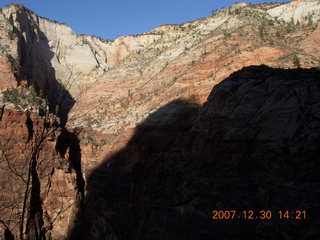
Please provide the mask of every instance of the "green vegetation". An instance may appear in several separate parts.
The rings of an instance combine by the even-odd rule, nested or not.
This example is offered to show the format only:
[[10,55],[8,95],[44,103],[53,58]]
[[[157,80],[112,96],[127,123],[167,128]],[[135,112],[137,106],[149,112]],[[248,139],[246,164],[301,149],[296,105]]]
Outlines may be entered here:
[[231,33],[229,33],[225,30],[223,30],[223,35],[225,40],[229,39],[231,37]]
[[13,29],[9,31],[8,33],[8,37],[11,41],[12,40],[15,38],[16,34],[15,34]]
[[261,39],[264,40],[265,36],[266,27],[266,23],[264,22],[263,21],[262,25],[259,26],[259,34]]
[[86,127],[90,128],[91,127],[100,127],[102,122],[102,119],[94,118],[90,116],[88,116],[84,118],[84,122]]
[[107,140],[99,141],[101,142],[97,141],[97,139],[89,135],[86,139],[87,141],[86,143],[91,145],[96,148],[99,147],[106,145],[108,142]]
[[308,25],[311,26],[313,25],[312,15],[311,14],[308,18]]
[[45,110],[47,104],[46,104],[45,100],[44,100],[37,96],[36,92],[33,87],[28,88],[19,86],[21,87],[8,89],[2,92],[2,97],[4,102],[8,103],[12,103],[16,109],[23,111],[28,111],[31,109],[38,109]]
[[132,93],[131,89],[128,89],[128,96],[131,100],[132,99],[133,91]]
[[211,12],[211,14],[212,16],[216,14],[218,10],[217,9],[213,9]]
[[300,68],[301,66],[299,57],[295,54],[294,53],[293,59],[293,63],[296,68]]
[[142,93],[140,95],[140,100],[144,100],[146,97],[146,95]]
[[173,83],[177,81],[178,77],[176,75],[172,80]]
[[120,103],[121,107],[125,109],[127,109],[128,108],[130,104],[129,105],[129,101],[130,100],[126,99]]
[[241,9],[235,9],[235,13],[234,11],[235,15],[239,15],[241,13]]

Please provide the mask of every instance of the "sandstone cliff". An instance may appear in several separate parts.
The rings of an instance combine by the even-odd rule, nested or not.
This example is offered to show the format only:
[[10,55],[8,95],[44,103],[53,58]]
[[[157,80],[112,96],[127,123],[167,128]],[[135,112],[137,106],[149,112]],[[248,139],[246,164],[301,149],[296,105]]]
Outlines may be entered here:
[[[316,236],[319,222],[313,215],[318,208],[319,190],[317,151],[319,120],[317,113],[319,103],[317,94],[319,74],[317,70],[289,70],[298,67],[307,69],[320,66],[319,44],[319,1],[300,1],[285,3],[268,3],[257,5],[239,3],[216,12],[206,18],[179,25],[164,25],[141,35],[120,37],[112,41],[74,33],[70,27],[41,17],[19,4],[9,5],[0,11],[0,91],[19,85],[26,88],[31,87],[47,102],[49,114],[56,114],[61,123],[48,122],[44,115],[38,116],[36,110],[18,112],[0,98],[3,105],[0,118],[1,174],[0,184],[4,188],[0,211],[6,221],[1,226],[2,233],[9,230],[18,238],[22,221],[24,236],[31,239],[41,236],[47,239],[62,239],[68,236],[79,239],[79,234],[90,239],[148,239],[152,238],[165,239],[232,239],[242,233],[244,237],[269,238],[276,233],[301,239]],[[259,222],[222,225],[210,222],[210,210],[234,208],[240,209],[284,209],[286,202],[292,210],[307,209],[312,215],[303,226],[278,222],[275,218],[271,223]],[[54,134],[41,135],[36,152],[32,143],[40,137],[33,132],[42,133],[54,128]],[[27,196],[25,204],[16,199]],[[262,64],[267,65],[263,67],[242,68]],[[30,186],[30,193],[25,194],[26,186]],[[32,180],[26,185],[29,172]],[[29,158],[31,153],[37,153],[35,158]],[[21,210],[23,205],[32,211]]]
[[1,202],[0,206],[1,216],[1,236],[3,236],[4,226],[12,232],[17,239],[37,239],[41,236],[48,239],[61,239],[72,225],[72,217],[77,210],[83,193],[83,188],[80,177],[78,173],[78,155],[80,154],[78,144],[73,134],[65,131],[60,134],[54,121],[44,119],[33,112],[28,114],[10,108],[2,106],[0,117],[0,135],[1,155],[0,170]]
[[[71,111],[69,126],[90,125],[91,118],[83,118],[83,111],[89,111],[90,116],[96,119],[95,127],[107,133],[113,133],[129,127],[133,127],[153,111],[169,101],[179,98],[192,98],[203,104],[212,87],[233,72],[250,65],[263,64],[274,67],[294,68],[294,56],[299,58],[301,67],[319,67],[319,57],[309,50],[311,44],[303,45],[310,37],[314,40],[318,33],[312,34],[319,18],[319,1],[298,1],[285,4],[276,3],[257,5],[242,3],[218,11],[211,16],[181,25],[167,25],[159,27],[149,33],[133,36],[120,37],[113,41],[107,41],[91,36],[77,36],[69,26],[41,18],[21,5],[10,5],[2,10],[3,25],[8,37],[1,40],[4,49],[21,73],[20,77],[35,85],[41,93],[49,98],[52,109],[61,104],[64,112]],[[68,103],[64,103],[66,94],[64,90],[68,90]]]

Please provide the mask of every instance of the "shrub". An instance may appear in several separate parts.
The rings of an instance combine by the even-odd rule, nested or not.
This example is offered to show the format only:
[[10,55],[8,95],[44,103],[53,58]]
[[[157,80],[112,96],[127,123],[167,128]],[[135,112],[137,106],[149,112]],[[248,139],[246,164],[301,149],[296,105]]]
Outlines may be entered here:
[[100,127],[102,122],[102,119],[98,118],[90,117],[92,116],[88,116],[84,118],[84,120],[85,126],[89,128],[94,127]]
[[125,109],[127,109],[129,106],[129,100],[126,99],[120,103],[121,107]]
[[312,16],[309,16],[308,23],[309,26],[312,26],[313,24]]
[[230,38],[231,37],[231,33],[228,33],[225,29],[223,32],[224,39],[226,40]]
[[260,26],[259,27],[259,34],[261,39],[263,40],[264,38],[265,32],[264,34],[265,30],[265,23],[264,23]]
[[211,11],[211,15],[215,15],[217,11],[218,10],[214,9]]
[[301,67],[300,60],[296,54],[293,56],[293,63],[296,68],[300,68]]
[[16,109],[24,111],[27,111],[33,108],[40,109],[45,109],[45,104],[42,98],[37,97],[35,90],[32,88],[29,89],[25,87],[20,87],[18,88],[14,88],[8,89],[2,92],[2,97],[4,102],[8,102],[13,104]]

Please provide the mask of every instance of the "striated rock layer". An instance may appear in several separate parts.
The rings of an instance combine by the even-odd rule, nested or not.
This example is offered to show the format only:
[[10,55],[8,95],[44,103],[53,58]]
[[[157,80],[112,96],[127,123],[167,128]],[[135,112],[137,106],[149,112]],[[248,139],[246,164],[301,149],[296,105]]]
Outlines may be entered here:
[[241,69],[246,66],[263,64],[273,67],[292,68],[298,65],[302,67],[316,67],[320,65],[319,54],[316,54],[319,43],[319,31],[315,31],[319,18],[319,0],[285,3],[275,3],[255,5],[239,3],[216,12],[206,18],[179,25],[164,25],[141,35],[120,37],[111,42],[95,37],[75,34],[70,27],[38,16],[21,5],[10,5],[0,11],[3,35],[0,39],[4,58],[8,55],[20,74],[18,81],[26,80],[44,97],[48,98],[52,112],[57,109],[65,122],[69,115],[68,125],[72,127],[78,126],[93,127],[110,135],[134,127],[156,109],[178,98],[191,99],[201,104],[205,101],[213,86],[227,77],[233,72]]

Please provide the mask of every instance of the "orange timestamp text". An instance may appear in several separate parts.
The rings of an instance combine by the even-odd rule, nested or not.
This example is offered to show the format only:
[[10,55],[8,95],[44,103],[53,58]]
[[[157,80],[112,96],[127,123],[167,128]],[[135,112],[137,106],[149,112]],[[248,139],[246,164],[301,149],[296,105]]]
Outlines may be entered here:
[[273,219],[275,218],[282,219],[303,220],[307,218],[307,214],[305,210],[296,210],[292,211],[288,210],[280,211],[262,210],[258,211],[248,210],[243,211],[229,210],[216,210],[212,211],[212,220],[224,220],[235,219],[256,220],[260,219],[263,220]]

